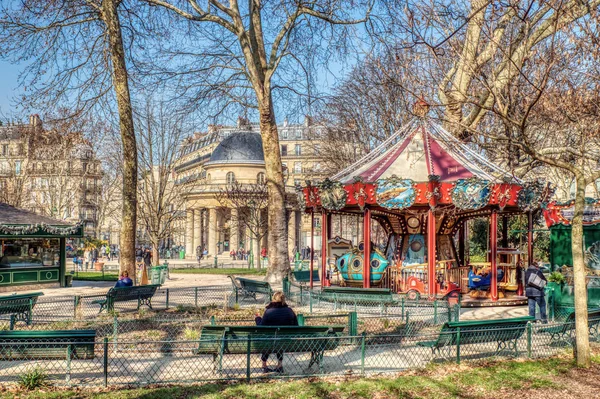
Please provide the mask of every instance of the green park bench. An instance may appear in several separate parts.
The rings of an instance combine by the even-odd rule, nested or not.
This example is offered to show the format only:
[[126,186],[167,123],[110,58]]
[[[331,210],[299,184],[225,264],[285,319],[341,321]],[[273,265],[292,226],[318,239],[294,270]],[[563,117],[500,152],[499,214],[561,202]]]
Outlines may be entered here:
[[238,301],[240,293],[245,299],[250,297],[256,300],[256,294],[264,294],[270,301],[272,298],[273,291],[269,283],[264,281],[260,281],[238,277],[231,276],[227,276],[231,279],[233,290],[236,295],[236,304]]
[[[310,289],[311,275],[310,270],[304,270],[300,271],[291,271],[286,279],[285,277],[283,286],[285,295],[291,298],[291,286],[297,287],[300,291],[300,302],[302,305],[303,301],[305,292]],[[314,269],[312,273],[312,282],[319,282],[319,273],[318,269]]]
[[496,354],[505,348],[509,347],[515,351],[515,355],[518,355],[517,341],[523,334],[528,324],[534,321],[535,317],[527,316],[518,318],[483,320],[448,322],[444,324],[436,340],[418,342],[416,346],[430,348],[433,355],[440,354],[444,351],[448,356],[452,347],[456,346],[457,350],[457,358],[460,358],[460,346],[468,344],[497,343]]
[[325,351],[336,349],[340,343],[336,338],[341,336],[345,326],[338,326],[206,326],[202,327],[198,348],[193,352],[198,355],[212,355],[215,367],[218,372],[222,372],[222,362],[225,354],[243,354],[286,353],[312,353],[308,368],[317,364],[321,373],[323,372],[323,357]]
[[379,288],[372,288],[368,289],[348,287],[323,287],[320,293],[317,294],[319,301],[333,302],[337,305],[339,303],[345,304],[364,305],[368,306],[373,305],[379,305],[383,308],[395,303],[394,297],[391,289]]
[[10,315],[10,329],[14,329],[14,324],[19,321],[23,321],[28,325],[30,325],[32,318],[32,313],[33,309],[36,304],[39,297],[45,295],[41,292],[36,292],[36,293],[12,295],[0,297],[0,315]]
[[[562,341],[570,344],[572,341],[572,333],[575,329],[575,312],[571,311],[568,315],[564,322],[559,324],[539,329],[538,332],[543,333],[550,334],[551,341],[556,342]],[[599,332],[598,329],[600,325],[600,309],[588,309],[588,324],[589,334],[593,337],[597,337]]]
[[30,360],[63,359],[69,360],[74,359],[93,359],[96,334],[96,330],[55,330],[41,331],[0,331],[0,360],[4,361],[11,360]]
[[100,304],[99,314],[105,309],[109,311],[114,311],[114,302],[134,301],[138,302],[137,307],[138,311],[141,305],[145,305],[152,309],[151,299],[155,294],[160,285],[154,284],[156,285],[149,285],[126,287],[112,287],[107,293],[105,298],[92,301],[93,304]]

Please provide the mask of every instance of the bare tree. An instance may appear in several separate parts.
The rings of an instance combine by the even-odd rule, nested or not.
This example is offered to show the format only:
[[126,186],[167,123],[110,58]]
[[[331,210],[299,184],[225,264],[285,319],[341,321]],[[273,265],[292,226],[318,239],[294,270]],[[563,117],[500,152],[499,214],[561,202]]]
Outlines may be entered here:
[[178,154],[179,145],[186,133],[185,115],[179,115],[172,109],[162,104],[157,104],[148,100],[138,119],[138,144],[140,151],[138,155],[141,169],[140,176],[139,204],[138,211],[139,223],[144,227],[152,245],[153,258],[154,264],[159,264],[159,247],[163,242],[174,234],[177,227],[177,222],[181,217],[181,212],[184,208],[187,195],[195,186],[194,181],[180,182],[175,181],[173,167]]
[[22,80],[30,90],[25,98],[26,104],[39,109],[53,109],[59,104],[69,107],[75,116],[96,109],[110,109],[114,101],[117,106],[123,153],[123,199],[121,229],[121,270],[129,270],[130,276],[135,274],[135,252],[137,168],[137,152],[135,138],[122,20],[123,13],[127,13],[127,39],[131,40],[138,31],[133,21],[136,14],[123,0],[82,0],[78,1],[62,0],[51,1],[35,0],[25,0],[18,2],[3,2],[0,6],[0,45],[3,50],[0,56],[16,61],[29,63]]
[[[264,151],[269,203],[268,211],[269,223],[268,236],[270,264],[267,278],[271,281],[280,281],[289,269],[284,179],[282,167],[273,93],[277,89],[299,89],[294,79],[306,75],[301,61],[307,57],[328,56],[318,50],[321,43],[342,46],[348,34],[346,29],[333,30],[334,26],[346,27],[365,21],[353,18],[368,1],[325,0],[321,1],[290,1],[284,0],[272,2],[257,0],[251,0],[247,2],[210,0],[205,7],[195,0],[187,0],[182,2],[166,0],[144,0],[149,4],[159,6],[184,19],[187,38],[193,41],[188,51],[183,42],[178,41],[173,50],[167,52],[167,57],[176,59],[176,70],[164,72],[171,78],[182,84],[182,92],[198,101],[211,101],[218,103],[220,110],[234,104],[257,109]],[[364,13],[369,14],[368,4]]]
[[260,243],[266,235],[268,230],[268,221],[264,214],[269,205],[268,193],[266,184],[253,184],[236,182],[219,187],[219,191],[215,195],[215,199],[224,207],[234,209],[238,212],[232,213],[232,221],[236,227],[243,226],[250,234],[251,238],[254,242],[254,246],[248,246],[247,250],[251,250],[258,269],[262,267],[259,259],[260,253]]

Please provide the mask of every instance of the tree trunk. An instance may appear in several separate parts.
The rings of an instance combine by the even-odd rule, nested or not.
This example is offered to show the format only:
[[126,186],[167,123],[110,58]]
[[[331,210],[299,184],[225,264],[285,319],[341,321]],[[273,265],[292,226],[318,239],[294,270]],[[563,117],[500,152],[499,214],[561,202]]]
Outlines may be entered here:
[[589,367],[591,362],[590,355],[587,300],[586,275],[583,248],[583,214],[585,206],[585,179],[579,176],[576,180],[576,190],[574,216],[572,222],[572,250],[574,282],[575,308],[576,317],[575,318],[576,331],[575,354],[577,365],[581,367]]
[[[271,94],[267,92],[259,107],[261,136],[263,144],[269,203],[268,210],[268,246],[267,251],[269,262],[267,277],[268,282],[280,282],[290,269],[287,246],[287,228],[285,204],[285,189],[279,144],[278,134]],[[261,253],[258,253],[255,259],[259,259]]]
[[135,276],[135,244],[137,209],[137,151],[130,94],[128,83],[128,75],[123,44],[121,27],[118,12],[119,0],[104,0],[102,6],[102,17],[107,29],[112,68],[113,86],[115,91],[119,116],[119,122],[123,151],[123,161],[122,214],[120,244],[120,271],[128,271],[130,276]]
[[152,246],[152,265],[154,266],[158,266],[160,263],[159,253],[158,248],[158,244],[157,246],[156,244]]

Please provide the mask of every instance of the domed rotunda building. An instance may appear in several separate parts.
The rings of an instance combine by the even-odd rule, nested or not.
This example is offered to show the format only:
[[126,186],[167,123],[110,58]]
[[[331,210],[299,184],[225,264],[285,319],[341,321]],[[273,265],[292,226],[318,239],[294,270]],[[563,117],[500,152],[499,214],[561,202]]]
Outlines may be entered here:
[[[251,196],[258,192],[266,194],[266,190],[261,188],[266,183],[264,153],[260,134],[252,131],[237,131],[226,134],[222,141],[215,140],[213,146],[209,141],[204,152],[197,152],[193,158],[186,162],[180,162],[176,169],[182,170],[189,165],[194,165],[193,174],[179,173],[179,183],[192,185],[186,192],[186,225],[185,230],[186,258],[195,259],[198,246],[208,251],[209,257],[222,254],[227,257],[231,250],[242,248],[255,254],[259,254],[262,247],[267,247],[266,222],[257,223],[255,212],[253,221],[246,221],[251,207],[266,221],[266,198],[252,202],[252,198],[244,199],[244,195]],[[300,210],[289,208],[289,247],[290,251],[298,247],[298,232],[301,221]],[[297,198],[294,187],[290,185],[288,191],[290,197],[288,203],[293,205]],[[254,231],[262,228],[260,232]]]

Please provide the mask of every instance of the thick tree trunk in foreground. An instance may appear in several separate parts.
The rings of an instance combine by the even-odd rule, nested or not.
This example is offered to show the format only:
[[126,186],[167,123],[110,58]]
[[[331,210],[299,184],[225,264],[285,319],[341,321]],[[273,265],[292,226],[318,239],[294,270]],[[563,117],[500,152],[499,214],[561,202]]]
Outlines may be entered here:
[[123,169],[122,218],[120,242],[120,271],[128,270],[130,276],[135,276],[135,243],[137,208],[137,150],[128,80],[128,76],[118,11],[118,0],[104,0],[102,4],[102,17],[107,29],[112,66],[113,84],[115,91],[118,108],[119,120],[123,151]]
[[590,355],[587,303],[587,298],[586,275],[583,248],[583,214],[585,206],[585,181],[583,177],[578,177],[576,181],[576,191],[574,215],[572,222],[572,249],[574,284],[575,308],[576,316],[575,320],[576,328],[576,336],[575,355],[577,365],[581,367],[589,367],[591,362]]
[[[285,205],[285,187],[279,145],[278,134],[270,91],[266,96],[259,108],[260,120],[260,126],[263,145],[269,202],[268,207],[268,254],[269,264],[267,278],[268,282],[280,282],[290,269],[287,244],[288,236]],[[260,256],[260,252],[255,255]]]

